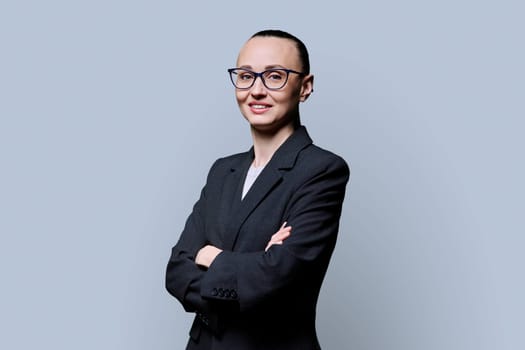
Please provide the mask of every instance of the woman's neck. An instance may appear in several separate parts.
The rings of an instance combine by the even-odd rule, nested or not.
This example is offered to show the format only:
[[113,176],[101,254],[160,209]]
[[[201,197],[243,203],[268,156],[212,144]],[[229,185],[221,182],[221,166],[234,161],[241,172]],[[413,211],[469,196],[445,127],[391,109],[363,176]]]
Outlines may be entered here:
[[253,141],[255,158],[253,164],[256,167],[264,166],[269,162],[275,152],[286,140],[294,131],[294,124],[289,124],[275,132],[271,133],[260,132],[252,127],[251,130]]

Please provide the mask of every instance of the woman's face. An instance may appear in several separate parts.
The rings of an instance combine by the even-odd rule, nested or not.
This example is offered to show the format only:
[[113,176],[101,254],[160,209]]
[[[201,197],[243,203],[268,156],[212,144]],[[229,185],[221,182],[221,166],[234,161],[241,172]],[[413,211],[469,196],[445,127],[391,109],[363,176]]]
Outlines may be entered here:
[[[254,129],[264,132],[276,132],[282,128],[292,125],[299,112],[299,102],[306,100],[312,91],[313,75],[303,76],[291,72],[286,85],[278,90],[270,90],[265,87],[260,78],[255,79],[254,85],[250,89],[244,90],[236,89],[236,98],[241,112]],[[273,37],[253,37],[242,48],[238,56],[237,67],[248,69],[255,72],[261,72],[273,68],[284,68],[298,71],[302,71],[299,53],[294,42],[288,39]]]

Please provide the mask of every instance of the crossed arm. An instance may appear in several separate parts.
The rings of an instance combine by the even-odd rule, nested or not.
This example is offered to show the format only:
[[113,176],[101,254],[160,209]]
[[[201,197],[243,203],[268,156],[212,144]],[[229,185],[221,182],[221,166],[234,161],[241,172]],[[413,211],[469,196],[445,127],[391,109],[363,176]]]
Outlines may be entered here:
[[[249,252],[223,251],[218,247],[210,245],[205,236],[197,233],[205,232],[204,221],[206,194],[204,190],[187,222],[183,233],[173,251],[167,268],[166,283],[167,290],[180,301],[186,311],[202,313],[212,317],[226,312],[244,312],[263,305],[265,301],[279,296],[282,290],[314,271],[317,276],[322,276],[334,246],[345,187],[349,174],[345,163],[338,161],[328,163],[326,168],[320,169],[298,188],[291,199],[285,216],[293,228],[284,223],[266,244],[265,251]],[[269,249],[275,245],[283,245],[278,249]],[[205,272],[202,267],[209,268]],[[224,290],[224,296],[219,291]]]
[[[212,264],[215,259],[222,251],[222,250],[212,245],[206,245],[198,251],[195,259],[195,263],[200,266],[208,268]],[[284,222],[280,229],[274,234],[272,236],[265,249],[266,252],[273,245],[281,245],[285,239],[290,236],[292,227],[290,226],[286,226],[287,222]]]

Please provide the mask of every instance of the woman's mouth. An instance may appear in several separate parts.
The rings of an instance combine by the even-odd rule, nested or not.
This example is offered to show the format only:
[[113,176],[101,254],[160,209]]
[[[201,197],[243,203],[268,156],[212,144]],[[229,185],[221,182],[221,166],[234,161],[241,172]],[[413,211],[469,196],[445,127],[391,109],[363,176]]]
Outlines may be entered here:
[[249,106],[251,111],[256,114],[261,114],[267,111],[271,108],[271,105],[258,103],[250,103]]

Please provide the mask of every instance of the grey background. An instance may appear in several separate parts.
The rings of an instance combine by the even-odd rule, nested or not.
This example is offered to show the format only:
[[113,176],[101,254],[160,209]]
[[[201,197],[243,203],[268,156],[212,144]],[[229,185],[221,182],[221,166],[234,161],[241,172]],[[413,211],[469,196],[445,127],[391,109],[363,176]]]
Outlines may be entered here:
[[186,341],[191,318],[163,288],[165,264],[214,158],[248,149],[250,142],[247,124],[240,116],[225,69],[234,65],[238,49],[252,32],[267,28],[282,28],[302,38],[311,50],[312,69],[316,76],[314,96],[302,107],[302,117],[316,143],[345,157],[353,170],[337,246],[318,307],[318,332],[325,349],[525,349],[523,185],[524,70],[523,21],[524,5],[519,1],[377,1],[307,2],[49,1],[3,1],[0,5],[0,277],[0,349],[182,349]]

